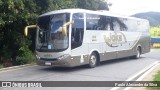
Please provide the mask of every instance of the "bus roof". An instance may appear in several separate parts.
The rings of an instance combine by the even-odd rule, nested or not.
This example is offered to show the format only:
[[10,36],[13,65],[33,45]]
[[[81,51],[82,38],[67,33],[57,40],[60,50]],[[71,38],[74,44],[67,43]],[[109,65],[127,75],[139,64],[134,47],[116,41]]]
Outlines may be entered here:
[[62,13],[88,13],[101,15],[105,15],[114,17],[118,17],[131,19],[138,20],[142,20],[149,21],[147,20],[134,17],[125,16],[113,13],[112,13],[109,11],[101,10],[97,11],[82,9],[60,9],[62,10],[57,10],[45,13],[41,15],[39,15],[41,16],[39,17],[53,14]]

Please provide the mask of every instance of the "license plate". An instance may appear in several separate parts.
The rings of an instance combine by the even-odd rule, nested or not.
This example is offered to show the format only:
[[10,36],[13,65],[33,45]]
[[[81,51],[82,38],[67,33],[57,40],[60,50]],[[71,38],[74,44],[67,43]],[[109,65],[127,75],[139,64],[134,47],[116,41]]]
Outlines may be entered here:
[[51,62],[45,62],[45,65],[51,66]]

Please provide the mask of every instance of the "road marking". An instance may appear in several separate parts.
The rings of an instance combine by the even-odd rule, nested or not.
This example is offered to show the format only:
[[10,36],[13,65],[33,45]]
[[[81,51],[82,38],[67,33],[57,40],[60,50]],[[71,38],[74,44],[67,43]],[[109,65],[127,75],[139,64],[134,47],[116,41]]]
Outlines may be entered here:
[[[159,61],[155,61],[154,63],[150,64],[149,66],[141,70],[142,70],[132,76],[125,81],[139,81],[142,80],[149,72],[151,72],[156,66],[158,66],[160,63]],[[119,88],[123,88],[123,87],[115,87],[109,90],[118,90]],[[129,90],[131,87],[126,87],[126,88],[124,88],[123,90]],[[139,75],[140,77],[138,79],[136,79]],[[135,78],[136,80],[134,80]],[[141,74],[142,74],[142,75]],[[141,76],[140,75],[141,75]]]
[[126,81],[130,81],[134,79],[135,78],[148,70],[158,63],[159,63],[159,61],[155,61],[155,62],[151,64],[142,70],[131,77],[126,80]]
[[[151,67],[148,71],[144,72],[144,74],[139,77],[136,81],[140,81],[146,76],[154,69],[160,64],[159,62],[157,63],[155,63],[155,65]],[[123,90],[128,90],[133,87],[127,87]]]
[[140,77],[136,80],[139,81],[140,81],[147,75],[160,64],[160,63],[158,63],[156,64],[146,72]]
[[121,87],[115,87],[111,89],[109,90],[117,90]]

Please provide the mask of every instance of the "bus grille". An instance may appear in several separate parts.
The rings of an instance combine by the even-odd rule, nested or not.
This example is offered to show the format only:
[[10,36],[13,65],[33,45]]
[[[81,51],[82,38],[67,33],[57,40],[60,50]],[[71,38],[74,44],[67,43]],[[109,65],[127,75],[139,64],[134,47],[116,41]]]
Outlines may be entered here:
[[39,60],[50,61],[54,61],[59,60],[55,58],[51,59],[42,58]]

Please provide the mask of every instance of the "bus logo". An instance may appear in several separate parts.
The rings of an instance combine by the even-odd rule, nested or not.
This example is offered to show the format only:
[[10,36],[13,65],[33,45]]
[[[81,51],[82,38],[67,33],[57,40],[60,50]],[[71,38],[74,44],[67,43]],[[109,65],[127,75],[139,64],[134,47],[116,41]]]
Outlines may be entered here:
[[52,57],[52,55],[50,54],[44,54],[44,57]]
[[[119,43],[126,43],[127,41],[125,35],[121,32],[119,32],[115,34],[114,35],[110,33],[108,34],[110,35],[106,34],[108,35],[104,35],[104,39],[106,44],[111,47],[118,47],[118,45],[114,46],[116,45],[113,46],[112,44]],[[107,38],[107,36],[108,36],[108,37]]]
[[11,87],[11,82],[2,82],[2,87]]

